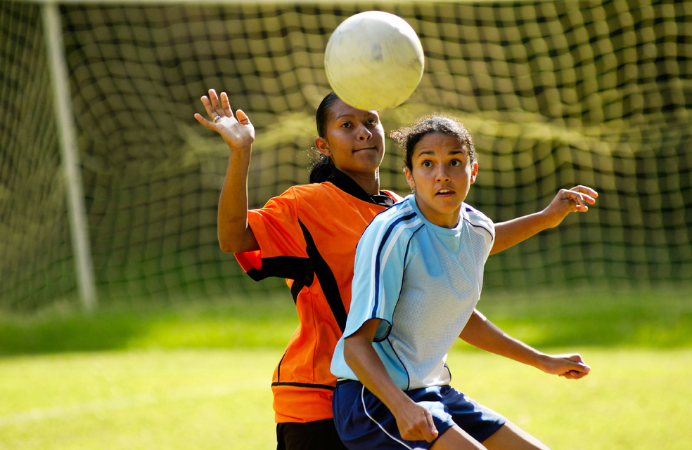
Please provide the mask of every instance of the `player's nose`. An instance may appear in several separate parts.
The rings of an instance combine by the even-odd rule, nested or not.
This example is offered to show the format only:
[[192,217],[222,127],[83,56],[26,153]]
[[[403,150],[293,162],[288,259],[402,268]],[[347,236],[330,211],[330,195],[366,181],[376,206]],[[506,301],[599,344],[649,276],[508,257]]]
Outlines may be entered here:
[[435,173],[435,177],[436,181],[441,182],[447,182],[451,179],[446,169],[443,164],[439,164]]

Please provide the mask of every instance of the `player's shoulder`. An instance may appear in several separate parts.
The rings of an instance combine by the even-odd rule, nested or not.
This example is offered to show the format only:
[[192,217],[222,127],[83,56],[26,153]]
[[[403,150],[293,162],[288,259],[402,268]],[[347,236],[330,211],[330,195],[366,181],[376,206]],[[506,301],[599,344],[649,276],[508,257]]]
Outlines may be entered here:
[[327,183],[312,183],[310,184],[305,184],[292,186],[290,187],[280,195],[277,198],[284,200],[306,204],[310,204],[314,206],[321,204],[327,205],[334,201],[335,197],[339,194],[337,189],[331,189],[331,184]]
[[422,221],[419,213],[412,203],[414,201],[412,196],[404,198],[401,202],[396,203],[385,210],[376,215],[368,228],[371,233],[377,230],[390,234],[395,230],[399,230],[398,232],[405,235],[412,234],[418,227],[422,226]]
[[303,184],[295,185],[290,187],[280,195],[285,196],[305,196],[322,195],[326,193],[325,186],[321,183],[312,183],[308,184]]
[[479,210],[465,203],[462,203],[462,214],[465,220],[475,227],[484,229],[488,231],[494,237],[494,224],[492,220]]

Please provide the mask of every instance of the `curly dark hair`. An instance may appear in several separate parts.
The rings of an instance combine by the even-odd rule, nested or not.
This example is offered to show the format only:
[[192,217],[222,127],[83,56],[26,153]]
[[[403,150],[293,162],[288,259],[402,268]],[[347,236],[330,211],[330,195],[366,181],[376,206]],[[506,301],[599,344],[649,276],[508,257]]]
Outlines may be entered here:
[[412,170],[412,158],[415,146],[426,134],[435,133],[441,133],[456,137],[464,148],[466,149],[471,163],[477,162],[477,158],[475,148],[472,137],[466,127],[455,118],[450,116],[438,114],[424,117],[419,119],[411,125],[398,128],[390,133],[390,137],[403,149],[404,165],[410,170]]

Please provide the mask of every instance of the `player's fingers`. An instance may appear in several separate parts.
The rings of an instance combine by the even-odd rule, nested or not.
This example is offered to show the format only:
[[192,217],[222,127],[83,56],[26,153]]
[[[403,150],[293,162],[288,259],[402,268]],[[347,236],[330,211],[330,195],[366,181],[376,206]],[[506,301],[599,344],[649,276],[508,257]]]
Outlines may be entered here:
[[588,375],[588,372],[580,372],[575,370],[571,370],[565,374],[565,378],[574,380],[582,378]]
[[236,116],[238,121],[242,124],[247,125],[245,124],[250,124],[250,121],[248,116],[242,110],[238,109],[236,112]]
[[588,207],[584,198],[589,197],[584,194],[579,193],[571,190],[564,191],[564,198],[568,198],[574,202],[575,207],[573,211],[583,212],[588,211]]
[[221,107],[220,100],[215,90],[210,88],[209,93],[209,98],[211,103],[213,114],[211,117],[214,117],[218,115],[222,115],[223,113],[223,108]]
[[575,353],[571,354],[568,354],[564,355],[564,358],[570,361],[583,365],[587,367],[584,363],[583,359],[579,353]]
[[200,100],[201,100],[209,117],[214,117],[213,110],[211,103],[208,97],[206,96],[202,96]]
[[194,114],[195,119],[208,129],[215,131],[217,131],[217,128],[215,124],[201,116],[198,112]]
[[233,114],[228,97],[226,93],[227,92],[222,92],[221,95],[221,104],[223,111],[227,117],[232,117]]
[[428,442],[430,442],[438,437],[438,432],[436,428],[431,414],[427,410],[425,416],[426,418],[427,426],[423,434],[424,439]]
[[587,195],[594,198],[598,197],[598,192],[593,189],[586,186],[579,185],[570,189],[570,190],[579,192]]
[[594,204],[596,203],[595,197],[597,197],[597,194],[593,196],[586,192],[577,191],[573,189],[572,189],[568,191],[573,192],[580,196],[581,199],[587,203]]
[[566,359],[570,361],[574,364],[574,368],[569,370],[579,373],[583,373],[585,374],[591,371],[591,367],[584,363],[583,360],[579,354],[573,354],[568,356],[567,354]]
[[564,199],[571,200],[574,204],[572,210],[575,211],[579,211],[582,204],[581,200],[581,196],[582,195],[577,192],[570,190],[563,190],[562,193],[562,198]]

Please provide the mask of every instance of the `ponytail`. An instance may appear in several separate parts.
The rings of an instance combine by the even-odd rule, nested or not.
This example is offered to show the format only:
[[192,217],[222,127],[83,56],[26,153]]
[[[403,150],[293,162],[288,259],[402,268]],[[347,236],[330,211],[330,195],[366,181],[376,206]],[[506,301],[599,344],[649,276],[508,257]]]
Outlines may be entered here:
[[320,155],[318,159],[314,161],[311,167],[309,178],[309,183],[320,183],[326,181],[327,179],[332,173],[333,162],[329,157],[324,155]]
[[[319,183],[325,181],[332,173],[333,162],[329,157],[322,154],[313,148],[312,153],[318,157],[314,159],[310,169],[310,174],[309,179],[310,183]],[[326,138],[328,122],[329,118],[330,108],[339,98],[334,92],[330,92],[322,101],[319,106],[316,113],[316,124],[319,137]]]

